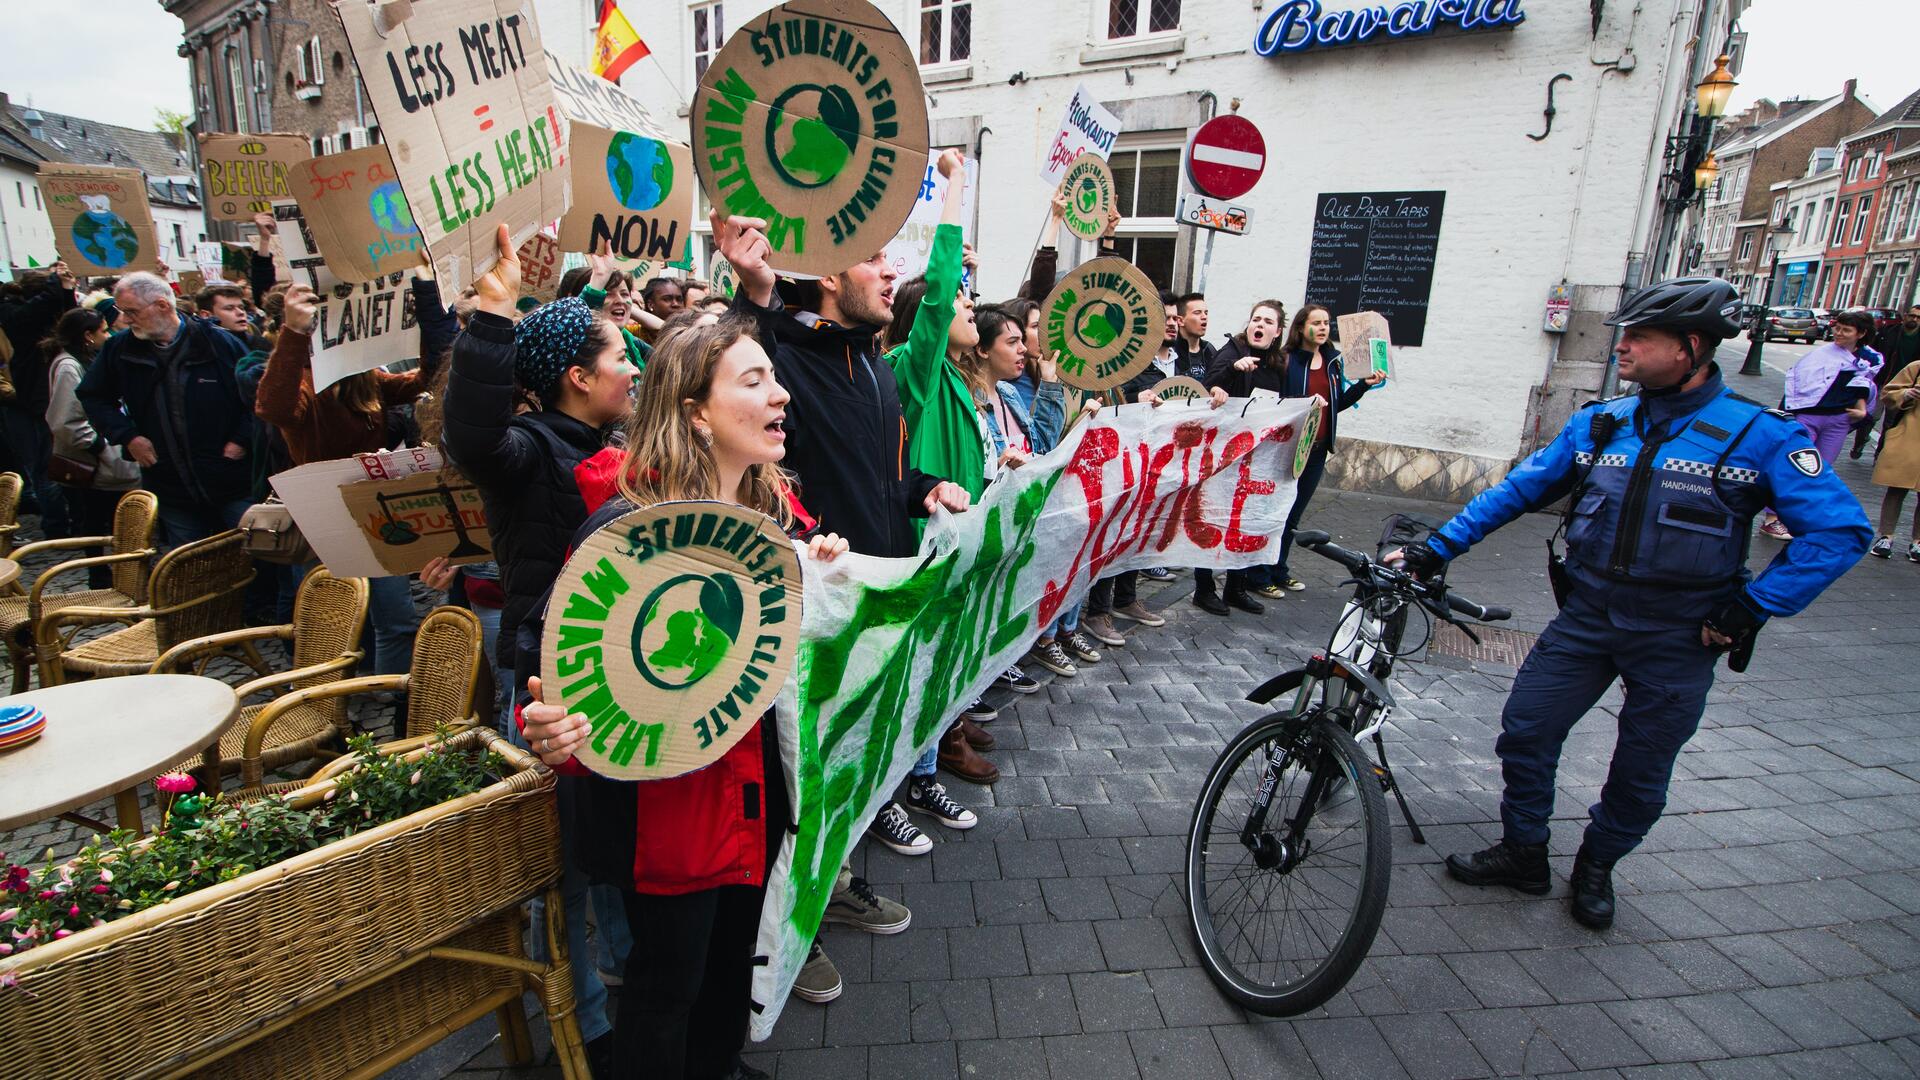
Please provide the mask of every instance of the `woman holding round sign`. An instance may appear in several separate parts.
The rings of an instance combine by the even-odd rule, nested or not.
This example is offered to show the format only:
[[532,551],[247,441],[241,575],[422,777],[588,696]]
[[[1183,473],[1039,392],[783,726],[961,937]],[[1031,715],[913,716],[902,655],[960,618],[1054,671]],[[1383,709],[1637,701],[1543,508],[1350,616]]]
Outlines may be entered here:
[[[563,773],[587,777],[575,800],[572,823],[582,862],[593,877],[620,888],[633,941],[612,1049],[618,1075],[731,1076],[745,1039],[754,948],[765,882],[791,813],[770,708],[792,662],[793,633],[800,623],[799,565],[785,531],[799,515],[783,472],[785,392],[747,317],[731,316],[662,335],[637,398],[615,496],[600,505],[574,535],[571,555],[535,623],[522,629],[519,668],[538,671],[521,714],[525,739],[542,760]],[[830,534],[811,538],[808,557],[828,562],[847,550],[846,542]]]

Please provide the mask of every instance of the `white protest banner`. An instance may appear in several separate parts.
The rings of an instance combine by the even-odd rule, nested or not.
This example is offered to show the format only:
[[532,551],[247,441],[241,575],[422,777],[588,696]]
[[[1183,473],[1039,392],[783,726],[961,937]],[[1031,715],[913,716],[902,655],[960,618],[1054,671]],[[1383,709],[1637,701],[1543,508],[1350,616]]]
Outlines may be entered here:
[[453,296],[497,261],[496,226],[508,223],[516,249],[545,223],[562,217],[570,205],[564,129],[558,115],[534,8],[523,0],[381,0],[344,0],[335,7],[394,160],[400,186],[414,210],[443,290]]
[[341,281],[320,253],[313,232],[297,203],[277,203],[274,208],[279,241],[295,280],[302,279],[317,292],[317,318],[313,329],[311,366],[315,391],[322,390],[345,377],[419,355],[419,340],[409,272],[397,271],[360,284]]
[[573,206],[561,221],[558,238],[563,250],[592,251],[608,241],[612,256],[626,268],[639,259],[659,265],[680,257],[691,235],[696,182],[689,143],[668,136],[643,104],[610,82],[574,68],[548,53],[547,60],[559,109],[566,124]]
[[478,491],[455,470],[444,468],[438,449],[420,448],[310,463],[272,476],[270,482],[320,559],[336,577],[373,577],[415,573],[430,559],[444,556],[457,565],[491,558],[490,540]]
[[933,745],[964,706],[1021,655],[1066,606],[1080,600],[1094,581],[1121,570],[1170,565],[1228,569],[1271,563],[1295,490],[1287,468],[1309,402],[1257,405],[1241,399],[1219,409],[1128,406],[1103,410],[1082,424],[1053,451],[1004,476],[965,514],[936,518],[914,558],[882,559],[849,554],[825,566],[803,561],[803,615],[792,670],[776,704],[777,733],[798,827],[785,836],[767,887],[755,953],[769,958],[753,975],[751,1037],[761,1041],[771,1034],[817,930],[843,860],[921,752]]
[[[887,261],[903,279],[921,273],[926,269],[932,250],[935,232],[941,218],[948,181],[938,173],[936,149],[927,163],[916,201],[905,225],[885,249]],[[960,223],[964,242],[971,242],[978,187],[978,162],[970,158],[965,163],[965,182]]]
[[1093,153],[1103,160],[1109,158],[1121,127],[1119,118],[1103,106],[1083,84],[1077,84],[1059,127],[1042,156],[1040,175],[1050,185],[1057,186],[1070,163],[1081,153]]
[[223,273],[223,244],[219,241],[201,241],[195,244],[194,258],[197,270],[208,284],[226,283],[226,279]]

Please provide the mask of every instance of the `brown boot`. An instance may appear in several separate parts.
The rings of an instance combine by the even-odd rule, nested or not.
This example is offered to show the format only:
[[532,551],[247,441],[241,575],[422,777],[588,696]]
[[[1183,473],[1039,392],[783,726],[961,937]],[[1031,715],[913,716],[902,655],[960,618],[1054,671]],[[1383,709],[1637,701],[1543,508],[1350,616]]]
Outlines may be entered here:
[[984,785],[995,783],[1000,774],[996,766],[979,755],[968,742],[962,729],[957,725],[948,730],[941,740],[938,753],[938,765],[958,779],[971,783]]
[[956,725],[963,734],[965,741],[976,750],[984,751],[993,749],[996,743],[995,737],[980,725],[963,716]]

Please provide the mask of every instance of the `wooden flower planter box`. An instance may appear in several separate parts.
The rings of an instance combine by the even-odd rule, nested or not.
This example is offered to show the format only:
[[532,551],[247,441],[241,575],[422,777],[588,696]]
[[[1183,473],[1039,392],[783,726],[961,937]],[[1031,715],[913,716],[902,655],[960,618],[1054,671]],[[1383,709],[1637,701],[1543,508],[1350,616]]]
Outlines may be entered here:
[[[560,846],[551,771],[489,730],[469,729],[451,740],[455,746],[501,753],[510,775],[484,789],[108,924],[1,961],[0,1036],[9,1076],[213,1077],[352,1077],[377,1075],[490,1011],[499,1015],[508,1060],[523,1064],[531,1055],[521,994],[534,988],[545,1004],[562,1068],[571,1079],[588,1075],[573,1007],[559,896]],[[522,945],[521,902],[545,892],[549,964],[527,960]],[[306,807],[324,799],[333,782],[319,779],[288,797]]]

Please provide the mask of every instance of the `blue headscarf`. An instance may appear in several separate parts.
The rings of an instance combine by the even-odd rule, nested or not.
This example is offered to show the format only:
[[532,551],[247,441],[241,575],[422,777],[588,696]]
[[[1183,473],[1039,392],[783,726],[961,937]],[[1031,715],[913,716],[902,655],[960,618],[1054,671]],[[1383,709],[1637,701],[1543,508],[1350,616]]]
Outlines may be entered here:
[[567,367],[571,365],[584,344],[595,317],[593,312],[581,299],[569,297],[542,306],[520,320],[515,329],[516,356],[515,374],[521,386],[545,399],[550,396]]

